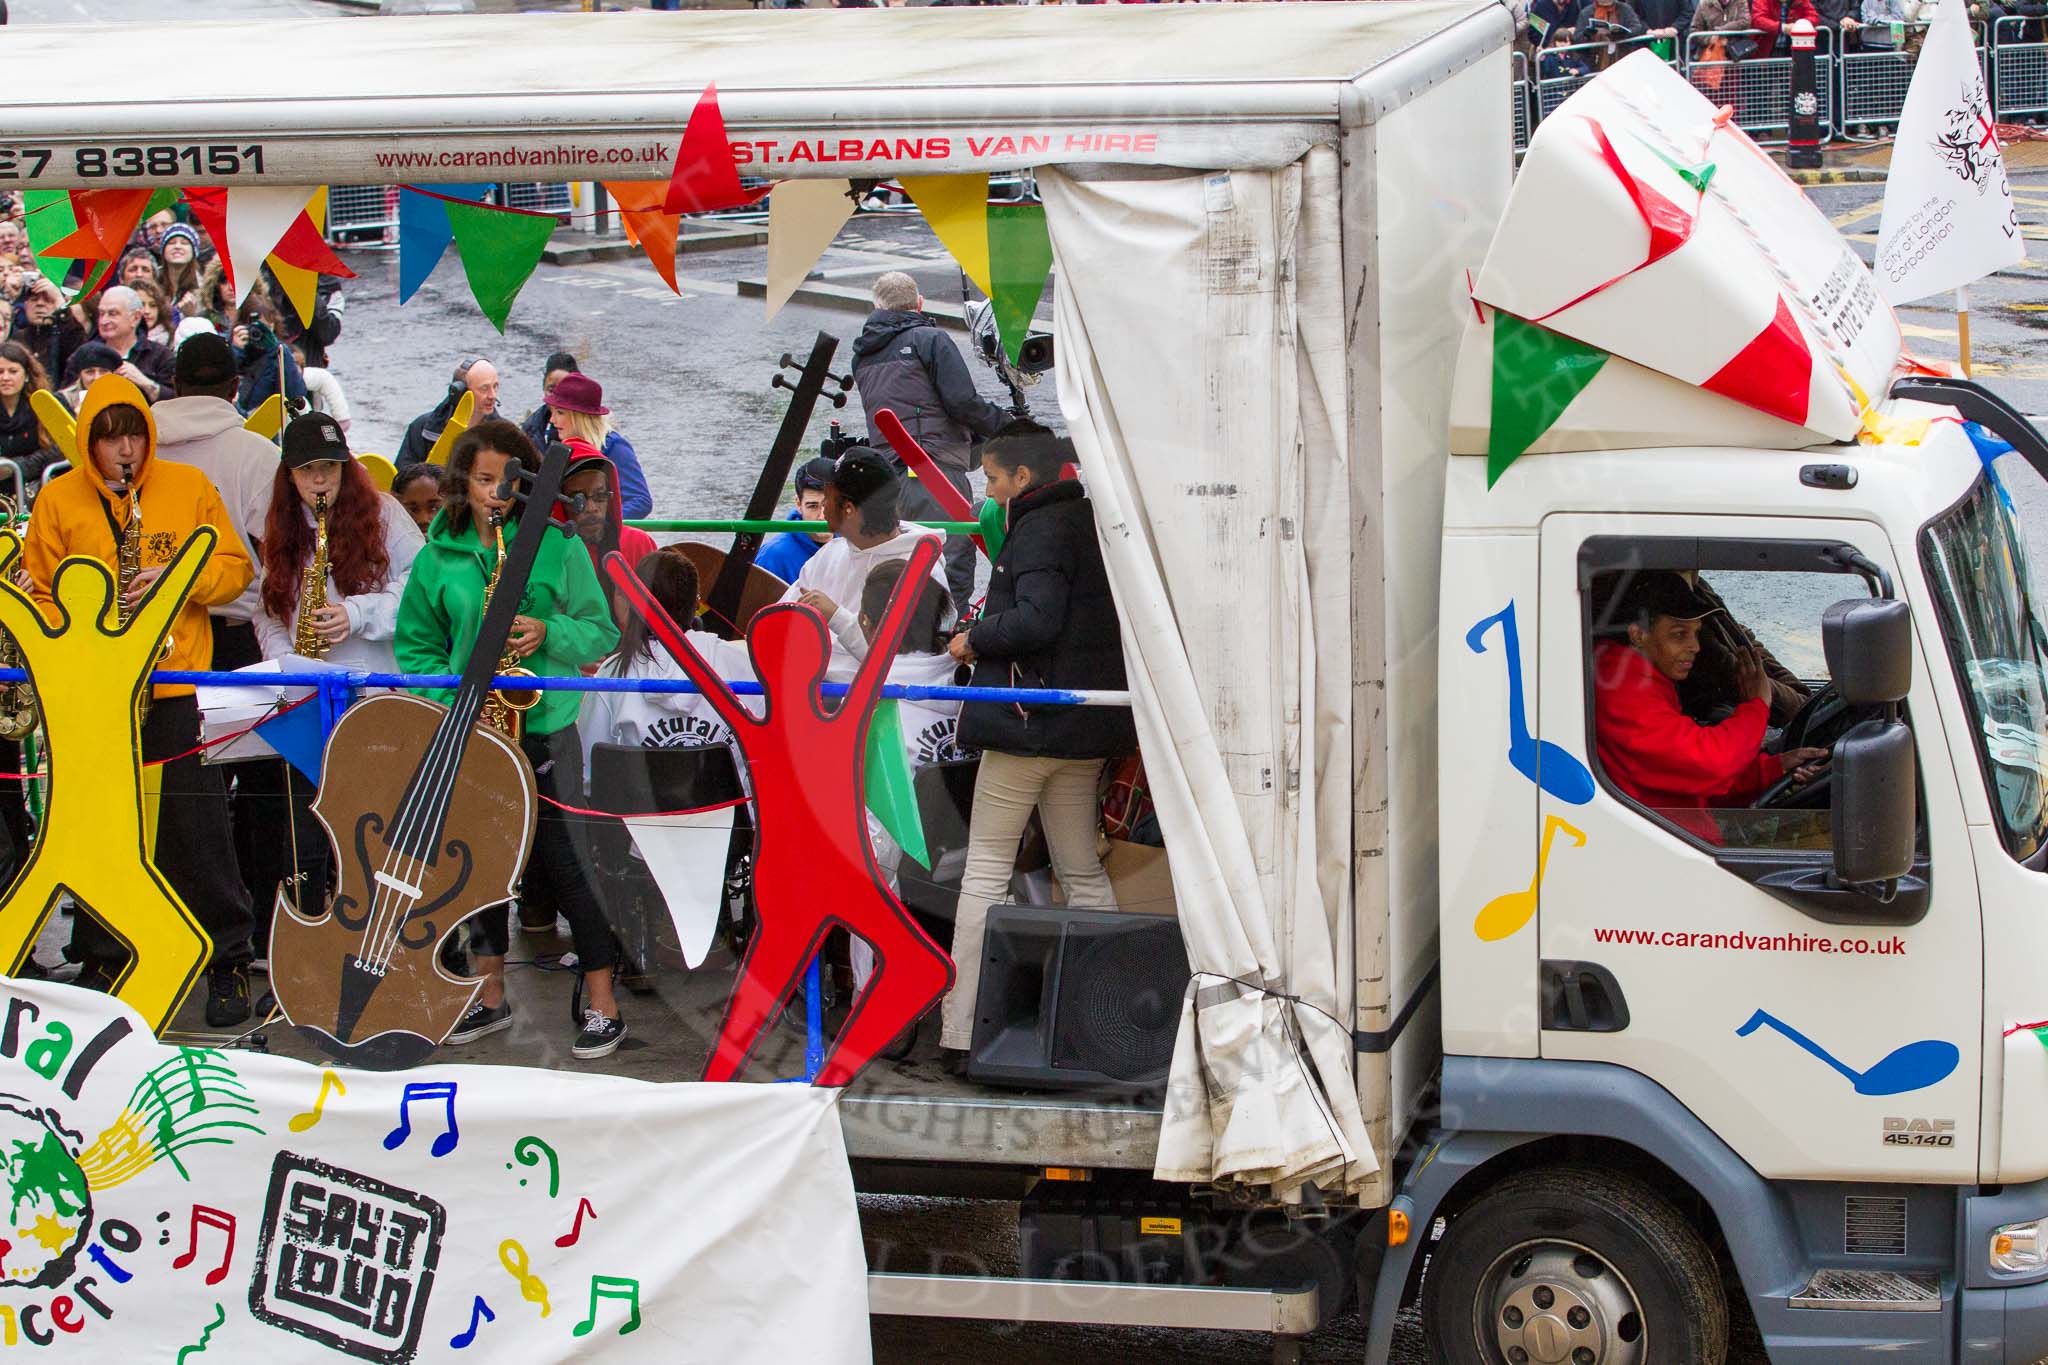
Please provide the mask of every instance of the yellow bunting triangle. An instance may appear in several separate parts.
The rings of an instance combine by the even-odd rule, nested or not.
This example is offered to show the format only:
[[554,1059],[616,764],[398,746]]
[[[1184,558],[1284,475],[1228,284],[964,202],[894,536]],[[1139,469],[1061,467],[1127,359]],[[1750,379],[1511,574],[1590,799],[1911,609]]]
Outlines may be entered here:
[[224,213],[226,241],[223,245],[234,275],[238,298],[245,298],[260,278],[260,266],[307,207],[317,187],[289,187],[252,186],[228,188]]
[[826,180],[788,180],[775,186],[769,200],[769,235],[765,299],[767,319],[771,321],[798,288],[854,210],[850,181],[843,179]]
[[988,175],[987,174],[901,177],[899,183],[916,203],[931,228],[969,278],[984,295],[992,295],[992,275],[988,234]]
[[284,408],[282,395],[273,393],[245,418],[244,428],[268,440],[275,440],[283,424]]
[[[317,296],[318,272],[290,263],[273,253],[267,258],[267,262],[302,325],[310,328]],[[324,232],[328,201],[328,189],[322,186],[314,195],[305,210],[315,229]]]

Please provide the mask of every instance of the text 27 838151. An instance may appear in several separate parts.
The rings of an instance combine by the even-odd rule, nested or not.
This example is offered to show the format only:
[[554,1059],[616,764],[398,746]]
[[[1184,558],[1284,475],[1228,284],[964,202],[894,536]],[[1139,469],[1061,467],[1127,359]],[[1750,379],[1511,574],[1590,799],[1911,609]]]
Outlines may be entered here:
[[[245,174],[260,175],[264,172],[264,154],[261,144],[162,144],[77,147],[69,151],[72,173],[79,179],[126,178],[232,177]],[[0,147],[0,181],[40,179],[61,153],[56,149],[41,147]]]

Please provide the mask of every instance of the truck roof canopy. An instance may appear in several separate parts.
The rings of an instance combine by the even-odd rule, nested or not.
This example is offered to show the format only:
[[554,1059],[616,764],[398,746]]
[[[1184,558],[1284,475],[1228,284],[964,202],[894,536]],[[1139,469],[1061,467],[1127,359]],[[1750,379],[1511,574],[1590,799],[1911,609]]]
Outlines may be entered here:
[[[132,26],[7,27],[0,35],[8,78],[0,90],[0,126],[14,147],[262,140],[266,183],[666,178],[668,162],[639,156],[648,138],[674,143],[705,85],[714,82],[732,140],[776,144],[762,156],[776,175],[876,174],[1097,160],[1218,168],[1283,164],[1341,115],[1350,85],[1433,35],[1495,7],[1498,0],[1393,0],[1375,4],[1023,7],[386,17],[174,24],[151,27],[149,62],[117,59],[136,34]],[[531,157],[492,177],[442,153],[503,150]],[[81,183],[61,154],[36,178],[51,187]],[[233,72],[232,81],[195,82],[194,71]],[[426,152],[423,162],[393,165],[389,154]],[[177,183],[144,170],[126,184]],[[795,140],[815,141],[809,156],[789,158]]]

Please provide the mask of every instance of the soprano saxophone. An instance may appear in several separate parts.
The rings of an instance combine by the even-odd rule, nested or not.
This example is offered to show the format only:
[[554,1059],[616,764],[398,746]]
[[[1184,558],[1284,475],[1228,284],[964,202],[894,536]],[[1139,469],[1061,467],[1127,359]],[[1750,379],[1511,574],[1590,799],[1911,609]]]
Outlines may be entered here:
[[[0,740],[17,741],[33,733],[39,722],[38,704],[32,684],[25,681],[0,685]],[[24,668],[24,660],[18,645],[11,633],[0,629],[0,667],[15,669]],[[11,499],[0,495],[0,518],[11,528],[17,519],[16,506]]]
[[324,657],[328,645],[317,629],[314,617],[327,606],[326,587],[329,569],[328,512],[326,495],[321,493],[315,502],[316,534],[314,552],[303,573],[295,631],[294,654],[314,660]]
[[[128,592],[141,570],[141,553],[144,529],[133,465],[124,467],[124,477],[129,505],[129,517],[118,549],[117,562],[117,622],[125,630],[134,612],[127,600]],[[146,716],[153,693],[153,686],[145,679],[137,705],[138,722]],[[153,667],[168,660],[174,648],[174,637],[167,632]]]
[[[495,690],[488,694],[481,712],[481,719],[516,743],[522,737],[525,712],[533,707],[541,697],[538,689],[522,690]],[[490,522],[495,544],[496,556],[486,590],[480,618],[488,613],[492,597],[498,586],[506,555],[502,515],[493,511]],[[495,672],[500,676],[536,676],[519,663],[519,657],[508,644],[501,654]]]

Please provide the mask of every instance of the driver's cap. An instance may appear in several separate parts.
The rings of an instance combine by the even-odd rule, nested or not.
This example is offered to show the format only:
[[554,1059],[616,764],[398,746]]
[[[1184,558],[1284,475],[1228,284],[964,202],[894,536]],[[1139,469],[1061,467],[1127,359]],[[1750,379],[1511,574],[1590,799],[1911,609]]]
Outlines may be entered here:
[[1682,621],[1699,621],[1721,609],[1703,602],[1684,577],[1673,571],[1652,570],[1636,572],[1621,593],[1614,614],[1618,626],[1654,621],[1657,617],[1667,617]]

